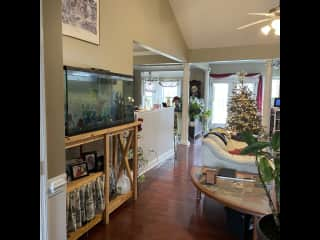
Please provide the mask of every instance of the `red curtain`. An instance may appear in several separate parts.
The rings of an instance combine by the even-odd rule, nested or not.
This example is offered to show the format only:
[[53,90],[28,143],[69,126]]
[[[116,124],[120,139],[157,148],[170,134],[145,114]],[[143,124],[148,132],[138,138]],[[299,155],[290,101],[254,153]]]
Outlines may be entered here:
[[211,77],[216,78],[223,78],[228,77],[235,74],[236,73],[225,73],[221,74],[210,74]]
[[[258,111],[259,112],[261,113],[262,109],[262,90],[263,92],[262,85],[262,75],[259,73],[249,73],[244,76],[249,77],[250,77],[254,76],[259,75],[259,79],[257,93],[256,100]],[[228,77],[232,75],[234,75],[237,73],[223,73],[221,74],[211,74],[209,75],[213,78],[224,78]]]

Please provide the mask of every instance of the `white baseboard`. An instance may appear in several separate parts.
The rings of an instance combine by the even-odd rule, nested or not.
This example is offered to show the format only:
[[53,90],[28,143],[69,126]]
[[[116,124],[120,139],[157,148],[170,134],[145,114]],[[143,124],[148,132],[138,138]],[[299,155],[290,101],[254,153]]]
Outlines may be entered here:
[[172,149],[164,153],[150,161],[148,161],[148,163],[144,169],[137,175],[140,176],[153,168],[160,164],[165,160],[166,160],[171,157],[174,157],[174,149]]

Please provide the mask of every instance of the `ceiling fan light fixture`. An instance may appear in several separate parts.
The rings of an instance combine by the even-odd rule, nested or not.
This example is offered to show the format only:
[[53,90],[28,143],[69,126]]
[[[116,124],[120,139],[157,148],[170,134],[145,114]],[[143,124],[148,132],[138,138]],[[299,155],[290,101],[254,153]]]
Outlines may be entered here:
[[267,25],[263,27],[262,26],[261,31],[264,35],[268,35],[271,29],[272,28],[268,25]]

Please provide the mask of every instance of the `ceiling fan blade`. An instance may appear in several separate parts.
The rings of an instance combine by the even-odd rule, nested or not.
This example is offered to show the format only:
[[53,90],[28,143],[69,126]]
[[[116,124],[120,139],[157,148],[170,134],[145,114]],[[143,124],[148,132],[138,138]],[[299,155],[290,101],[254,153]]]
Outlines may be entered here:
[[263,16],[271,17],[275,15],[272,13],[248,13],[248,15],[252,15]]
[[268,19],[263,19],[249,24],[241,26],[242,27],[237,28],[237,30],[240,30],[251,26],[254,25],[268,21],[270,21],[270,18],[266,18]]

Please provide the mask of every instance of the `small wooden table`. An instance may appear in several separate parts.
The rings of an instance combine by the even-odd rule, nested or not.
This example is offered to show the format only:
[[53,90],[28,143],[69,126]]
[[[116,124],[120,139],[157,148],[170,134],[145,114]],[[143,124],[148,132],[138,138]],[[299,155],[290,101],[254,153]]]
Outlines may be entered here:
[[[193,183],[197,189],[197,199],[200,200],[201,196],[201,192],[209,197],[214,199],[219,202],[225,206],[233,209],[242,213],[252,215],[254,219],[253,239],[257,239],[256,230],[256,224],[258,219],[263,216],[271,213],[271,212],[265,192],[263,188],[259,186],[257,186],[255,182],[234,180],[217,178],[215,185],[205,185],[205,177],[203,174],[209,168],[193,166],[191,170],[191,178]],[[254,179],[257,175],[241,172],[237,172],[236,175],[237,178],[249,178]]]

